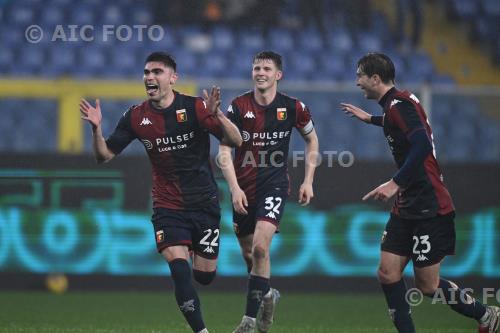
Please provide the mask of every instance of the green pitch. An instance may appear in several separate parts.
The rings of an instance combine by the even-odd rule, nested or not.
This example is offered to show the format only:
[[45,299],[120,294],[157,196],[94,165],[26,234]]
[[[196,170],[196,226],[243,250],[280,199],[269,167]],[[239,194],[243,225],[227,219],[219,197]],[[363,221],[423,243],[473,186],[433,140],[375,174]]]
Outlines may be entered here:
[[[175,304],[173,294],[168,292],[148,293],[104,292],[81,293],[71,292],[61,295],[54,295],[47,292],[0,292],[0,332],[9,332],[58,333],[63,332],[108,333],[114,332],[133,333],[186,333],[190,332]],[[319,333],[333,332],[358,333],[395,333],[387,313],[383,294],[357,295],[333,294],[304,294],[284,292],[277,311],[275,324],[270,332],[275,333],[300,333],[304,332]],[[239,322],[243,313],[244,305],[244,294],[226,293],[202,292],[201,297],[206,324],[211,333],[230,333]],[[419,333],[475,333],[475,322],[460,316],[441,304],[435,305],[425,303],[413,309],[413,316]]]

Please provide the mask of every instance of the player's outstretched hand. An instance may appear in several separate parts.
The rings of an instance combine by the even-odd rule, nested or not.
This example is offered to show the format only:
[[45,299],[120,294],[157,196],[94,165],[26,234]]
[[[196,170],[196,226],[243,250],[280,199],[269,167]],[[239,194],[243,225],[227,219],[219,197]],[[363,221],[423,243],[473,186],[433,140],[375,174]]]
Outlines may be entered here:
[[247,215],[248,213],[246,209],[248,206],[248,204],[246,196],[244,192],[241,188],[238,187],[232,191],[232,202],[234,209],[238,214]]
[[86,100],[85,99],[81,99],[79,106],[80,107],[80,111],[82,115],[81,118],[88,121],[94,128],[96,128],[100,126],[102,120],[102,116],[100,107],[100,103],[99,99],[96,99],[96,106],[94,107]]
[[370,199],[368,198],[372,198],[375,200],[381,200],[385,202],[387,201],[396,194],[399,189],[399,186],[395,183],[393,179],[391,179],[391,180],[379,186],[367,194],[361,199],[364,201]]
[[313,189],[311,184],[308,184],[304,183],[300,186],[299,193],[299,198],[298,202],[303,206],[305,206],[309,204],[311,199],[314,197]]
[[206,106],[210,113],[214,115],[216,114],[218,110],[221,103],[221,96],[220,87],[214,86],[213,85],[209,96],[207,90],[203,89],[203,98],[206,104]]
[[359,119],[364,122],[369,123],[371,119],[371,115],[360,108],[348,103],[341,103],[341,108],[344,112],[344,113],[349,115],[349,116],[358,118]]

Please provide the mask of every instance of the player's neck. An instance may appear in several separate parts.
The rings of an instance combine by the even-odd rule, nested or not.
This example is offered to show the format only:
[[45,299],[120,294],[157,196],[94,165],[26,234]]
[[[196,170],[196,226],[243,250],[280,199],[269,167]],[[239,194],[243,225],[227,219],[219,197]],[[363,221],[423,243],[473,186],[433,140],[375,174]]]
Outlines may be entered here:
[[152,101],[152,105],[157,109],[165,109],[169,107],[173,102],[175,97],[173,90],[169,90],[165,96],[164,98],[163,98],[159,101]]
[[379,95],[377,99],[378,102],[385,96],[388,91],[394,87],[394,85],[392,84],[390,85],[384,85],[379,91]]
[[274,89],[268,89],[264,91],[262,91],[258,89],[254,89],[254,96],[256,101],[259,105],[266,106],[272,103],[272,102],[275,98],[277,93],[277,88],[272,88]]

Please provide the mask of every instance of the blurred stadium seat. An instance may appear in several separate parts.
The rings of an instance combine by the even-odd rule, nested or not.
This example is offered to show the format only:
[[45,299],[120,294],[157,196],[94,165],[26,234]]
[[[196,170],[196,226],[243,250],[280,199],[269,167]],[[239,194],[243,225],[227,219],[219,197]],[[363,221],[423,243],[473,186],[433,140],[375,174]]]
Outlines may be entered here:
[[[362,130],[341,115],[330,112],[346,97],[333,99],[330,92],[312,94],[307,87],[307,81],[348,82],[356,92],[354,83],[356,62],[361,55],[371,50],[381,50],[391,57],[397,69],[397,82],[405,87],[424,84],[455,85],[454,79],[449,75],[438,72],[429,55],[420,50],[401,51],[391,38],[391,23],[387,16],[378,11],[373,12],[370,28],[353,30],[347,23],[342,9],[334,13],[335,21],[328,17],[329,11],[324,12],[327,34],[321,34],[317,26],[311,25],[302,29],[296,28],[300,17],[298,2],[294,1],[279,15],[278,21],[284,24],[265,33],[247,23],[236,26],[220,22],[208,26],[203,22],[172,26],[164,22],[158,22],[153,7],[146,2],[124,0],[104,4],[96,0],[90,0],[74,3],[69,0],[21,0],[0,2],[0,43],[0,75],[7,77],[25,78],[123,79],[140,80],[144,58],[153,50],[168,50],[176,57],[181,78],[204,79],[216,82],[221,79],[251,80],[251,61],[254,54],[262,49],[272,49],[284,54],[284,83],[303,83],[305,90],[296,92],[311,106],[321,142],[336,142],[366,159],[386,159],[390,157],[385,151],[384,144],[374,143],[368,146],[363,142],[371,140],[370,131]],[[465,153],[473,150],[474,138],[481,143],[474,156],[482,160],[499,160],[498,136],[500,127],[498,119],[480,113],[482,106],[474,99],[455,101],[453,97],[445,94],[433,94],[431,118],[439,144],[438,151],[451,160],[459,160],[468,157]],[[473,36],[490,44],[491,52],[500,58],[500,41],[497,21],[500,17],[500,3],[496,0],[448,0],[445,5],[450,15],[471,25]],[[104,25],[159,25],[165,33],[160,41],[150,40],[147,29],[142,31],[142,41],[137,38],[121,41],[109,34],[107,41],[102,39]],[[76,35],[77,41],[50,41],[54,27],[59,24],[95,25],[94,40],[87,42]],[[3,134],[0,145],[7,148],[12,128],[9,124],[21,121],[10,114],[18,102],[0,98],[0,106],[9,116],[1,126]],[[24,28],[31,24],[43,26],[45,37],[39,44],[28,44],[24,37]],[[29,144],[39,145],[38,149],[57,150],[53,128],[45,133],[52,137],[49,143],[35,140]],[[365,107],[372,107],[360,95],[349,99]],[[126,103],[117,101],[108,108],[123,111]],[[457,140],[465,149],[459,149],[451,140]],[[104,119],[114,124],[118,117]],[[69,29],[65,31],[67,39],[71,37]],[[20,130],[32,130],[28,124]],[[18,148],[26,151],[28,144]],[[28,102],[23,107],[36,105]],[[43,110],[36,115],[46,115]]]

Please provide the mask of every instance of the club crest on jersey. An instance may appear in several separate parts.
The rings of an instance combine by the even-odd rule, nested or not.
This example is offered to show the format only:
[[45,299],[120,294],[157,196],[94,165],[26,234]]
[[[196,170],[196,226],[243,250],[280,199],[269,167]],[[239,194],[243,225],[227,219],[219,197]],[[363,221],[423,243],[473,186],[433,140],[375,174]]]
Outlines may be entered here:
[[159,243],[163,241],[164,239],[164,234],[163,230],[160,230],[156,232],[156,242]]
[[277,119],[283,121],[281,120],[286,120],[287,118],[287,112],[286,108],[277,108]]
[[176,116],[177,122],[186,122],[187,120],[187,116],[186,109],[182,109],[180,110],[176,110]]

